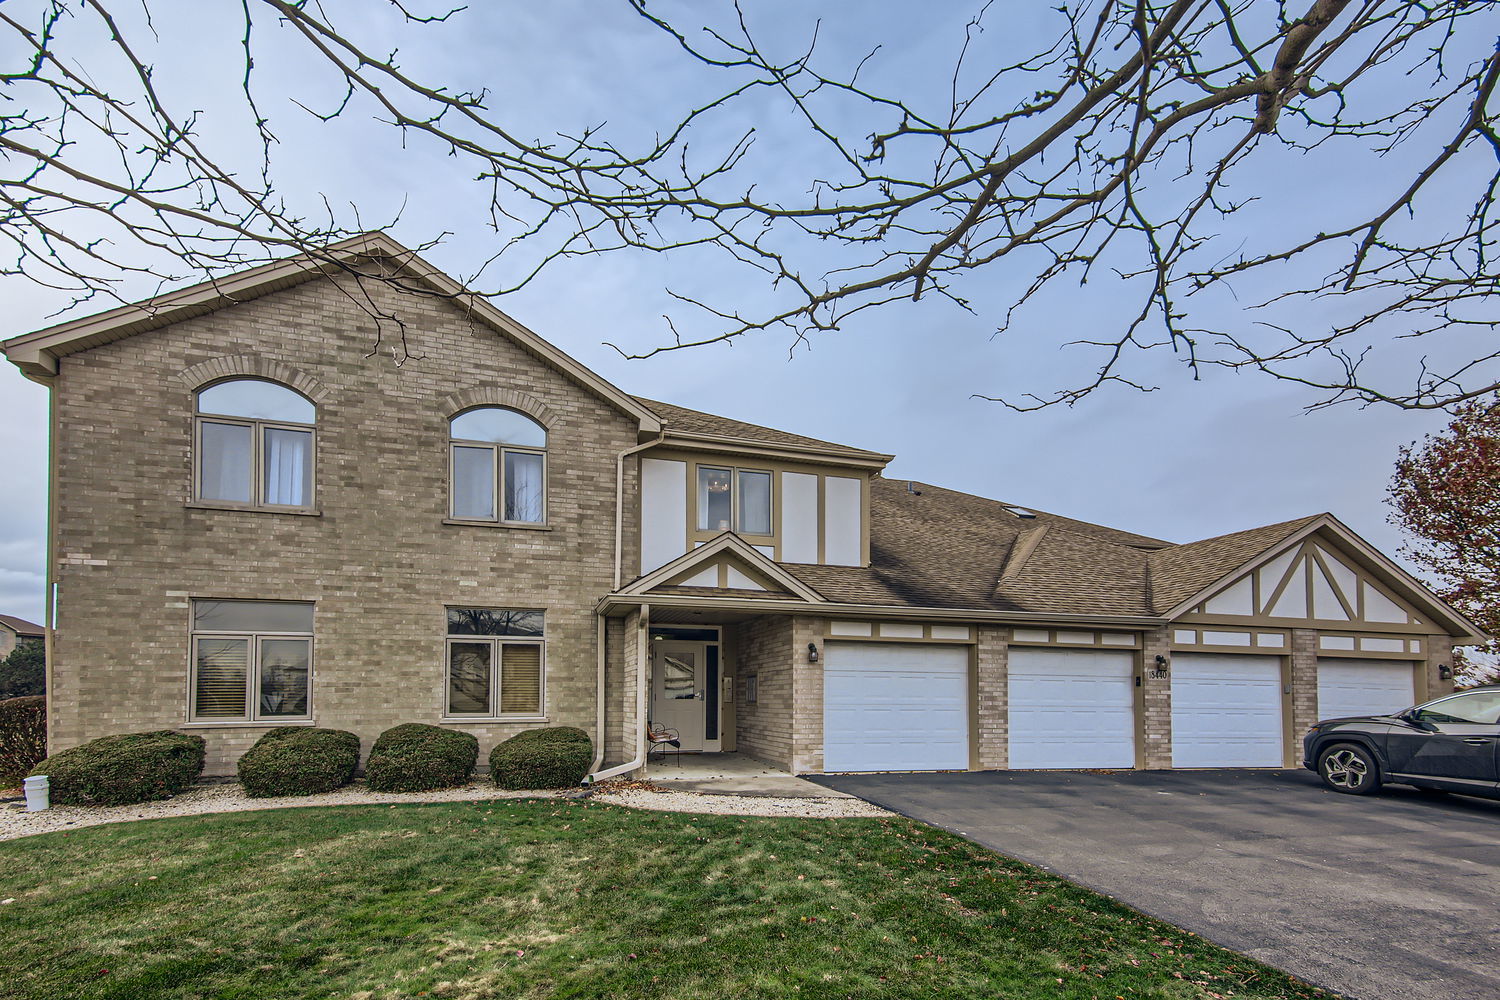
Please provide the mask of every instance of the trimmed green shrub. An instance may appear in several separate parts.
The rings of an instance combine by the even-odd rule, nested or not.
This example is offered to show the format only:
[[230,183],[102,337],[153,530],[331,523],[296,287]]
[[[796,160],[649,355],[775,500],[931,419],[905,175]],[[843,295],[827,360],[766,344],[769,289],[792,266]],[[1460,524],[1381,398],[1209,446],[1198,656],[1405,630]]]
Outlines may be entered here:
[[168,798],[189,788],[204,768],[205,742],[202,737],[164,730],[104,737],[51,756],[32,769],[31,775],[48,775],[52,803],[66,805],[123,805]]
[[351,732],[330,729],[286,726],[273,729],[260,738],[238,761],[238,777],[247,794],[252,797],[311,795],[337,789],[352,779],[359,760],[360,738]]
[[46,713],[45,698],[40,696],[0,699],[0,788],[7,788],[21,784],[22,778],[38,763],[46,758]]
[[367,784],[372,791],[417,792],[464,785],[470,780],[478,757],[478,740],[471,734],[426,724],[409,723],[396,726],[382,733],[373,746],[366,764]]
[[495,746],[489,757],[492,778],[498,787],[513,790],[526,790],[577,787],[589,772],[593,757],[591,738],[583,730],[570,727],[553,727],[523,732]]

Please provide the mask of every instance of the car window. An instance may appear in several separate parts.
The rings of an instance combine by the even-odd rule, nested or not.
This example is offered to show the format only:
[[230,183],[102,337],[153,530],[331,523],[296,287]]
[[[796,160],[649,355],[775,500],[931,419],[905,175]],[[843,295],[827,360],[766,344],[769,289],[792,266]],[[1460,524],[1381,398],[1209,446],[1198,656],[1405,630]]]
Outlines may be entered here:
[[1500,724],[1500,689],[1464,693],[1432,703],[1417,710],[1417,717],[1427,722],[1440,723]]

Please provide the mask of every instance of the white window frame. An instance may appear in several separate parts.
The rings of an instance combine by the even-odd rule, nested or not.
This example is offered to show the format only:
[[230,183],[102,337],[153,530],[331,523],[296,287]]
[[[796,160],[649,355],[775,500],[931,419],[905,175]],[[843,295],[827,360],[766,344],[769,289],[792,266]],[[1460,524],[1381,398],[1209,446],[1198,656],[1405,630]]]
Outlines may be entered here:
[[[193,629],[190,634],[188,684],[188,722],[196,725],[235,724],[252,724],[275,725],[283,723],[307,722],[313,720],[313,698],[315,667],[315,638],[313,632],[268,632],[222,631]],[[246,714],[239,716],[222,716],[200,717],[197,710],[197,688],[198,648],[200,639],[247,639],[249,654],[246,670]],[[261,716],[259,710],[259,695],[262,656],[261,652],[262,642],[267,639],[306,639],[308,648],[307,713],[297,716]]]
[[[318,446],[316,421],[308,423],[228,416],[204,412],[199,407],[199,398],[204,391],[222,382],[199,387],[194,393],[193,464],[193,501],[197,503],[239,509],[306,512],[316,508]],[[249,502],[203,497],[202,472],[205,455],[203,440],[203,427],[206,422],[251,428],[251,498]],[[307,503],[299,505],[272,504],[265,502],[264,463],[264,433],[267,429],[305,432],[310,435],[308,489]],[[289,387],[270,379],[255,378],[249,379],[236,378],[224,381],[250,381],[263,382],[296,392]]]
[[[471,523],[494,524],[503,526],[544,527],[548,524],[549,509],[548,498],[550,473],[547,449],[449,437],[448,456],[449,501],[448,512],[449,519]],[[534,522],[504,519],[505,490],[504,456],[506,452],[536,455],[542,459],[542,478],[541,519]],[[457,495],[456,491],[455,462],[456,450],[461,447],[490,450],[493,476],[493,516],[484,518],[458,514],[456,508]]]
[[[690,526],[699,536],[705,533],[716,534],[726,530],[700,526],[704,519],[704,512],[701,502],[701,478],[704,471],[728,472],[731,486],[730,531],[745,538],[770,540],[776,536],[775,510],[776,506],[777,478],[774,470],[769,469],[700,462],[695,464],[693,480],[690,484],[693,496],[693,518]],[[768,478],[767,495],[767,519],[770,529],[765,533],[741,531],[739,527],[742,520],[740,477],[741,473],[763,474]]]
[[[547,683],[546,614],[542,611],[543,636],[507,636],[447,634],[443,647],[443,658],[442,720],[456,722],[523,721],[546,721]],[[456,713],[451,708],[451,646],[456,643],[475,644],[484,643],[492,645],[490,660],[490,713]],[[496,711],[502,702],[503,665],[504,653],[502,647],[507,645],[534,646],[539,649],[539,703],[537,712],[501,713]],[[531,609],[485,609],[490,610],[535,610]],[[447,611],[445,607],[444,614],[446,622]]]

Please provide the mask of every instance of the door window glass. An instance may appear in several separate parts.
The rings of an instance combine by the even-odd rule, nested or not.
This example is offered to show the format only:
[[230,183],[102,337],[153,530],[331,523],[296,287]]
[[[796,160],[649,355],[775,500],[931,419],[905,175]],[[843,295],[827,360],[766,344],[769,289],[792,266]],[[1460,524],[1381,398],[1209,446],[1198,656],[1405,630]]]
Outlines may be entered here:
[[1500,720],[1500,691],[1476,691],[1458,695],[1419,709],[1417,715],[1421,720],[1434,723],[1497,724]]

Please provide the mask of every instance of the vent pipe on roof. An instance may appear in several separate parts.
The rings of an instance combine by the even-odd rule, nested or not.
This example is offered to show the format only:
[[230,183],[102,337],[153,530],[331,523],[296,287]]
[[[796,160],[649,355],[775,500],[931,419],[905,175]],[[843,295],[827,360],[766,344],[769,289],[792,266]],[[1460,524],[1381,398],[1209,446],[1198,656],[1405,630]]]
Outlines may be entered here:
[[916,489],[916,483],[913,481],[907,481],[906,487],[909,494],[916,495],[921,495],[921,491]]

